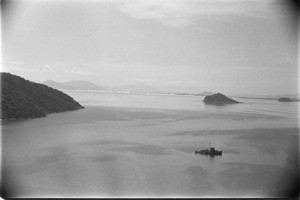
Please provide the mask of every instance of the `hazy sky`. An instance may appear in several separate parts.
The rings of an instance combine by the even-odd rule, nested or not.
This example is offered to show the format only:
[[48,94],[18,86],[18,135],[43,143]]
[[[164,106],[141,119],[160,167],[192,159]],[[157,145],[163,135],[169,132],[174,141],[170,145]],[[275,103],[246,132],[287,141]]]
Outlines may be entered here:
[[2,71],[7,71],[37,82],[42,82],[49,79],[60,82],[74,80],[88,80],[100,85],[114,85],[143,84],[152,86],[164,91],[200,92],[204,91],[221,92],[225,94],[284,94],[297,93],[299,73],[298,62],[298,23],[296,9],[286,0],[106,0],[100,1],[96,0],[86,1],[75,0],[71,1],[47,0],[42,1],[34,0],[11,0],[2,2]]

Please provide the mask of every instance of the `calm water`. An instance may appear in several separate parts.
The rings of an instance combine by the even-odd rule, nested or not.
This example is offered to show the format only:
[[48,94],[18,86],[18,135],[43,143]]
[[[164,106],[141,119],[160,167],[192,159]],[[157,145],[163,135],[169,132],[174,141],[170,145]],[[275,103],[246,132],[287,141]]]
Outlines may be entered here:
[[[299,103],[282,103],[275,101],[247,99],[238,99],[242,104],[222,106],[209,106],[202,103],[203,97],[160,95],[138,95],[78,92],[66,92],[87,108],[82,110],[49,115],[44,118],[11,122],[2,122],[2,180],[8,195],[22,197],[161,197],[274,197],[287,195],[299,179],[299,123]],[[207,148],[210,143],[218,149],[223,150],[223,156],[211,157],[193,154],[195,150]]]

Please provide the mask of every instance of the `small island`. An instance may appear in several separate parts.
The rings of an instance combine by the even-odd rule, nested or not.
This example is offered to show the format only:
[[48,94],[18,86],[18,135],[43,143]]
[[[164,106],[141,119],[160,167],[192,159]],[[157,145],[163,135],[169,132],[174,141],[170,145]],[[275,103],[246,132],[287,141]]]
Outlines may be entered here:
[[5,120],[18,119],[25,119],[41,117],[45,117],[47,114],[54,113],[83,109],[84,107],[74,100],[73,98],[62,92],[42,84],[32,82],[21,77],[8,73],[1,73],[1,115],[1,119]]
[[203,101],[206,104],[228,104],[241,103],[239,102],[227,97],[224,95],[220,93],[215,93],[217,94],[210,95],[205,97]]
[[292,102],[293,100],[289,98],[285,97],[281,97],[283,98],[279,98],[278,101],[283,102]]

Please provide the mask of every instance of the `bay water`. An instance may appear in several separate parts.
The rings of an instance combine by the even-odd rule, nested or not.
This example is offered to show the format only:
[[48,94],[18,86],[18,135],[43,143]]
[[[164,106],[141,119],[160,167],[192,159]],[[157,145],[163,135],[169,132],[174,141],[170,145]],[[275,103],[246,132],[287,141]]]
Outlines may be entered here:
[[[235,98],[240,104],[217,106],[203,104],[203,96],[193,96],[141,94],[123,94],[99,92],[64,91],[86,108],[81,110],[51,114],[43,118],[12,121],[2,121],[1,129],[2,155],[2,184],[10,197],[281,197],[289,194],[299,181],[299,102],[284,103],[273,100]],[[223,152],[223,156],[213,156],[195,155],[194,151],[208,148],[210,144]]]

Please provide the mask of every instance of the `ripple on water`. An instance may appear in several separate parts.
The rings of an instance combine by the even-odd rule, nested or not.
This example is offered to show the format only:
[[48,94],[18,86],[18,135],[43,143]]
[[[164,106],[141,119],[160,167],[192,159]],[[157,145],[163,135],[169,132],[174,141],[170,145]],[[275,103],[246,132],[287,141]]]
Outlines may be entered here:
[[154,145],[142,144],[139,144],[130,146],[122,147],[111,148],[111,150],[120,151],[129,151],[141,154],[156,155],[169,155],[168,151],[167,153],[166,150],[166,149],[162,147]]
[[93,156],[85,157],[88,159],[93,161],[94,162],[109,162],[113,161],[117,159],[117,156],[116,156],[109,154],[104,154],[106,155],[98,156]]
[[189,167],[186,171],[187,173],[190,177],[191,184],[190,185],[190,194],[193,195],[199,195],[204,196],[202,195],[210,194],[211,196],[213,189],[213,187],[208,180],[208,171],[200,166],[191,166],[193,167]]

